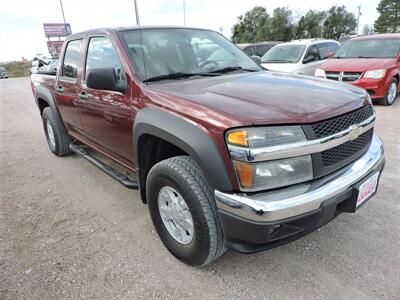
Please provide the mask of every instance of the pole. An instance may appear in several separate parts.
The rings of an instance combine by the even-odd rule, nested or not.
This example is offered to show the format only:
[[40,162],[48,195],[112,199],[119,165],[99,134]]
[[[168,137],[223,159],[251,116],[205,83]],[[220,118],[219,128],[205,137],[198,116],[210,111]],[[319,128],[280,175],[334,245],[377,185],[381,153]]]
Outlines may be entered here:
[[137,0],[134,0],[135,9],[136,21],[137,25],[140,27],[139,11],[138,10]]
[[64,25],[64,27],[66,23],[64,11],[63,7],[62,0],[60,0],[60,4],[63,18]]
[[184,22],[184,26],[186,26],[186,2],[187,1],[183,0],[183,12]]
[[358,37],[359,27],[359,23],[361,12],[361,5],[360,5],[356,8],[358,8],[358,12],[357,23],[357,27],[356,34]]

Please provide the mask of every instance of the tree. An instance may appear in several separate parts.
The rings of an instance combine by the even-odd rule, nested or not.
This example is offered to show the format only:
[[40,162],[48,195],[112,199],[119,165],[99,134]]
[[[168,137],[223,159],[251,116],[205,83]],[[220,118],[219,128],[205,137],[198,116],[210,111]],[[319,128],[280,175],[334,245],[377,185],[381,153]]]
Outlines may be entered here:
[[355,31],[357,24],[356,18],[354,14],[347,11],[345,6],[333,6],[326,12],[326,18],[323,24],[324,28],[323,33],[323,37],[328,38],[339,39],[342,34],[347,35],[352,33]]
[[369,35],[374,34],[374,30],[372,26],[367,24],[366,23],[363,27],[362,31],[362,35]]
[[325,18],[325,11],[319,11],[309,10],[306,14],[300,18],[295,28],[295,36],[297,39],[308,38],[316,38],[322,36],[323,28],[323,22]]
[[238,17],[238,23],[234,25],[233,30],[232,41],[235,43],[244,43],[257,42],[261,41],[266,40],[269,34],[268,25],[270,18],[265,8],[260,6],[258,6],[253,8],[253,9]]
[[391,33],[400,32],[400,0],[381,0],[377,8],[377,10],[380,14],[374,25],[376,32],[381,33]]
[[270,27],[271,32],[270,39],[278,41],[288,41],[293,38],[294,28],[292,14],[291,10],[287,7],[282,7],[274,9],[273,16],[271,20],[271,29]]

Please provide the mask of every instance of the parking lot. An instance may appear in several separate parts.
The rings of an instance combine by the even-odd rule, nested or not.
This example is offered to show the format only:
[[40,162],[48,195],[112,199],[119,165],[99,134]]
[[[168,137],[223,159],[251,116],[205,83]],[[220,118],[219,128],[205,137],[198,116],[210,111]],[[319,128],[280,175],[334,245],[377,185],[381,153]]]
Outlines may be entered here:
[[400,99],[392,107],[376,106],[377,117],[376,132],[385,142],[387,164],[382,176],[378,194],[355,214],[343,214],[314,233],[287,245],[254,255],[243,255],[229,251],[214,263],[202,269],[188,267],[173,257],[162,244],[153,228],[146,206],[142,204],[137,191],[128,190],[80,157],[73,155],[59,159],[51,153],[46,143],[40,117],[31,92],[29,78],[0,80],[0,196],[0,299],[31,298],[182,298],[285,298],[308,299],[312,298],[335,299],[398,299],[400,295],[400,217]]

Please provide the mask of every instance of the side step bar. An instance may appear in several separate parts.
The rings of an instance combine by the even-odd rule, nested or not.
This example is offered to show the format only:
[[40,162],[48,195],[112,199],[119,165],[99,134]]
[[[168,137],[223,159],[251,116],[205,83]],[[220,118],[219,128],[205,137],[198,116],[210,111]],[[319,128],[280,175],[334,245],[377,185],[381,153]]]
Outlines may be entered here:
[[110,166],[104,163],[92,155],[85,148],[74,143],[71,143],[69,146],[70,150],[77,154],[81,156],[93,164],[113,178],[126,187],[130,189],[138,189],[138,183],[134,181],[131,181],[127,176]]

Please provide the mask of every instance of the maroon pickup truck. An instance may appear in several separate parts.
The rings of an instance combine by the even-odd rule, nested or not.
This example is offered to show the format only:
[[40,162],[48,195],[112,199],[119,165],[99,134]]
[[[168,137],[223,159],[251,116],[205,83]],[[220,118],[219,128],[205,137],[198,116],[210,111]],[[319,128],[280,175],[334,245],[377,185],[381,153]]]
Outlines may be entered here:
[[44,130],[50,150],[59,157],[73,152],[81,155],[128,188],[139,189],[143,203],[147,203],[153,223],[162,241],[172,254],[187,264],[201,266],[211,262],[228,248],[244,253],[251,253],[282,245],[310,233],[343,212],[354,212],[375,194],[385,160],[382,141],[373,134],[375,115],[369,95],[363,89],[323,79],[270,72],[262,68],[238,48],[218,33],[209,30],[171,27],[144,27],[93,30],[72,35],[66,40],[56,76],[33,74],[32,79],[33,93],[43,121]]

